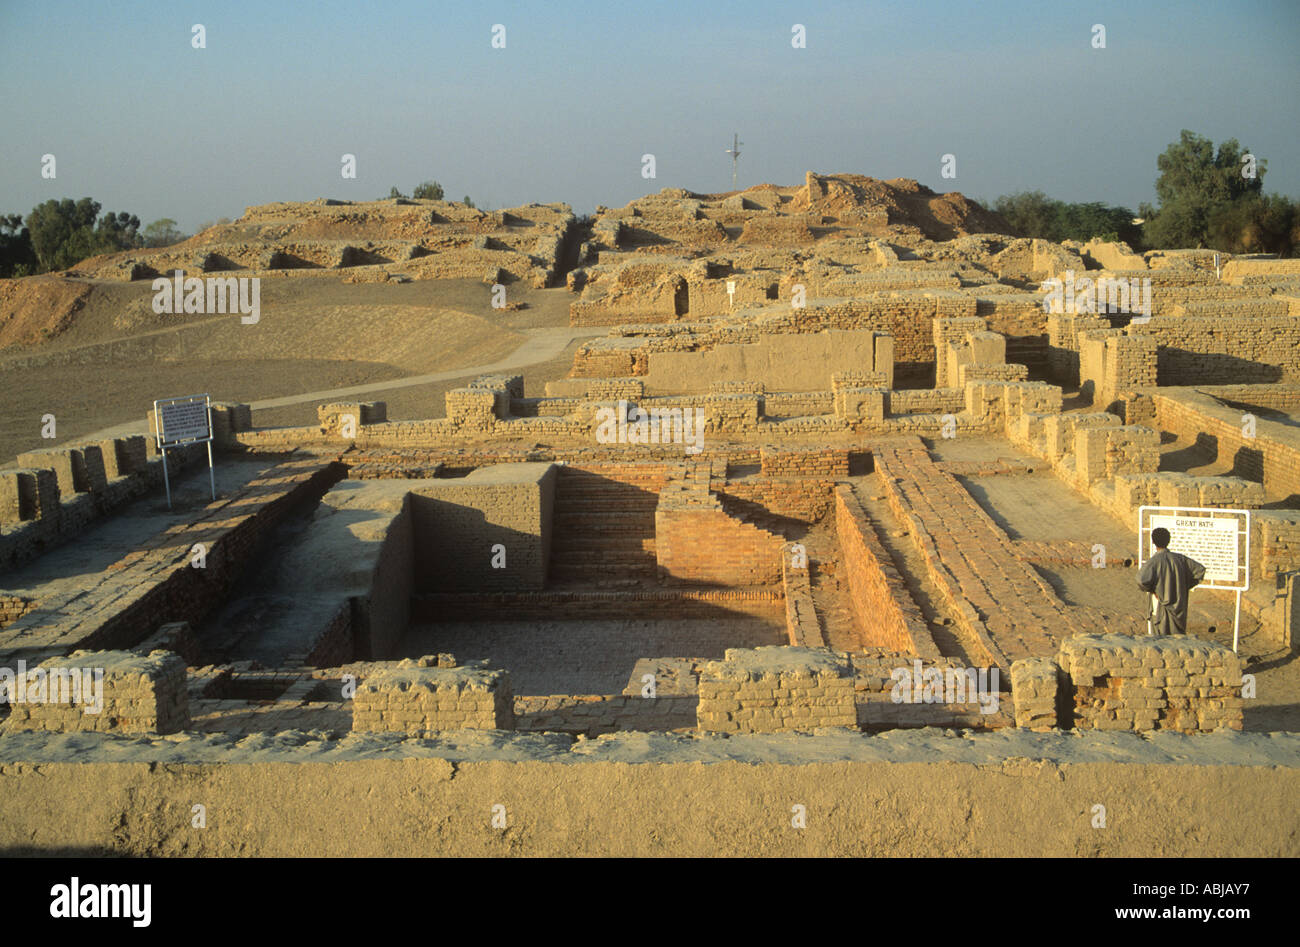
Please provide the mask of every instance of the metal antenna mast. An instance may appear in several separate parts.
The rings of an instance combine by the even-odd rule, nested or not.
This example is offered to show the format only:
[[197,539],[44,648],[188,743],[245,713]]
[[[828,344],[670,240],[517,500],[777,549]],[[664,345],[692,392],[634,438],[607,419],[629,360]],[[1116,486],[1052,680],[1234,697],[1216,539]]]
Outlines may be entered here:
[[733,134],[733,148],[724,152],[732,156],[733,164],[733,190],[737,189],[737,160],[740,155],[739,147],[742,143],[738,141],[738,134]]

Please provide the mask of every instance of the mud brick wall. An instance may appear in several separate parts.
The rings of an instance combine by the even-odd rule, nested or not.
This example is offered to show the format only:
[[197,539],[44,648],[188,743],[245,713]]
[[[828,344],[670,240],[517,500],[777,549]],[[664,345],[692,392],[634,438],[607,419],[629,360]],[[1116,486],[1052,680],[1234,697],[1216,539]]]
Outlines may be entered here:
[[764,513],[809,524],[819,521],[831,509],[833,501],[832,493],[835,485],[833,481],[808,478],[792,479],[749,478],[745,480],[728,480],[723,484],[714,487],[726,507],[733,513],[752,513],[760,516]]
[[1288,274],[1300,274],[1300,259],[1288,259],[1254,260],[1242,259],[1229,261],[1222,268],[1222,275],[1225,280],[1231,279],[1235,280],[1251,276],[1268,276]]
[[617,376],[644,376],[649,370],[649,351],[641,348],[623,347],[593,346],[583,345],[575,352],[573,365],[569,373],[571,378],[597,378]]
[[1105,412],[1079,414],[1059,414],[1045,418],[1043,424],[1047,460],[1057,461],[1074,450],[1076,433],[1080,430],[1101,427],[1121,427],[1121,421],[1116,415]]
[[[939,291],[881,293],[823,306],[810,306],[799,312],[802,321],[820,328],[871,328],[889,334],[893,339],[893,362],[896,376],[915,380],[923,376],[929,376],[936,361],[936,348],[931,324],[936,317],[975,317],[976,298],[959,293]],[[979,328],[985,328],[984,320],[979,320]],[[815,327],[805,331],[819,331]],[[936,387],[944,386],[936,381]]]
[[964,387],[968,381],[984,380],[1025,381],[1028,377],[1029,371],[1026,365],[1003,362],[1001,363],[974,363],[958,365],[954,374],[958,385]]
[[102,452],[98,446],[68,447],[47,451],[24,452],[18,456],[17,463],[20,468],[52,469],[55,473],[61,497],[69,497],[75,493],[102,491],[107,485],[107,481]]
[[765,585],[780,582],[782,537],[728,515],[716,497],[695,488],[672,485],[661,491],[655,514],[655,551],[660,577],[666,581],[728,585]]
[[1114,479],[1112,511],[1126,522],[1134,522],[1140,506],[1177,506],[1193,508],[1216,507],[1221,508],[1256,509],[1264,503],[1265,497],[1262,485],[1236,477],[1193,477],[1177,472],[1160,472],[1117,475]]
[[364,676],[358,684],[353,704],[353,732],[397,732],[420,736],[430,736],[442,731],[472,729],[513,730],[515,726],[513,696],[507,671],[469,667],[457,668],[436,667],[430,658],[402,661],[391,668]]
[[251,406],[243,403],[229,402],[212,402],[210,406],[210,417],[215,447],[228,449],[236,445],[234,435],[252,430]]
[[[122,651],[81,651],[65,657],[47,660],[36,669],[27,670],[22,683],[3,677],[19,702],[13,702],[9,725],[14,730],[81,731],[170,734],[190,726],[185,661],[173,652],[157,651],[144,655]],[[93,699],[96,687],[102,688],[98,714]],[[79,678],[79,693],[73,690],[73,677]],[[93,681],[103,671],[99,684]]]
[[1226,646],[1185,636],[1132,637],[1124,635],[1080,635],[1063,641],[1057,661],[1068,677],[1076,729],[1123,730],[1173,730],[1190,733],[1242,728],[1242,660]]
[[856,624],[861,640],[871,647],[879,647],[928,659],[938,658],[939,653],[922,615],[888,554],[880,542],[870,521],[850,487],[840,485],[835,492],[836,529]]
[[[116,593],[110,584],[91,596],[77,590],[62,598],[47,600],[5,629],[8,637],[0,641],[0,663],[29,649],[67,651],[75,647],[109,649],[132,647],[165,622],[186,621],[197,626],[216,605],[225,600],[266,537],[285,515],[309,498],[320,496],[344,474],[342,465],[306,460],[286,462],[269,470],[233,494],[209,505],[191,522],[159,534],[112,566],[115,581],[129,593],[120,608],[103,609],[104,595]],[[206,569],[191,568],[188,550],[199,541],[207,545]]]
[[766,647],[755,649],[727,649],[724,660],[708,662],[700,668],[698,724],[701,731],[765,733],[812,729],[820,727],[857,727],[852,669],[846,655],[819,649]]
[[[432,591],[519,590],[543,588],[549,568],[556,474],[554,465],[540,464],[505,464],[480,468],[464,478],[438,479],[421,482],[411,495],[415,586]],[[505,568],[493,567],[494,545],[505,546]]]
[[933,414],[956,413],[965,409],[965,392],[963,387],[908,390],[893,390],[888,393],[886,399],[886,412],[892,416],[915,413],[924,414]]
[[832,448],[788,449],[765,446],[760,451],[762,473],[766,476],[777,477],[820,477],[824,478],[847,477],[849,473],[849,450]]
[[1233,406],[1240,404],[1248,407],[1257,407],[1291,412],[1300,410],[1300,384],[1247,384],[1210,386],[1198,387],[1198,391]]
[[1111,426],[1092,428],[1076,429],[1075,438],[1076,473],[1083,483],[1090,484],[1102,479],[1111,479],[1118,474],[1155,472],[1159,463],[1159,434],[1153,429],[1141,426]]
[[641,697],[638,690],[637,695],[577,695],[521,696],[514,698],[516,730],[523,731],[580,734],[590,737],[621,731],[666,732],[696,729],[698,699],[693,695],[661,695],[653,698]]
[[355,432],[359,432],[361,425],[381,423],[387,421],[386,402],[337,402],[319,405],[317,411],[321,433],[340,436],[344,424],[350,419]]
[[1059,703],[1062,694],[1063,674],[1059,665],[1050,658],[1030,658],[1013,662],[1010,670],[1015,722],[1016,727],[1037,730],[1051,730],[1059,727]]
[[[380,659],[390,656],[409,625],[411,595],[415,580],[416,531],[414,510],[419,501],[409,494],[403,501],[401,509],[389,522],[378,557],[370,571],[368,594],[348,598],[346,615],[338,613],[318,639],[306,663],[324,667],[331,657],[343,655],[345,660],[335,660],[336,664],[355,659]],[[507,565],[516,569],[527,564],[527,550],[507,545]],[[488,555],[488,547],[465,550],[466,558]],[[537,581],[544,581],[545,571]]]
[[[1013,720],[999,693],[1001,675],[994,669],[972,669],[964,667],[960,659],[941,657],[936,651],[932,657],[923,660],[912,654],[883,650],[867,649],[849,654],[853,670],[858,724],[862,729],[875,731],[933,726],[988,730],[1009,726]],[[979,700],[981,687],[985,690],[984,701]],[[898,673],[906,671],[905,683]],[[930,691],[930,700],[926,698],[927,687]]]
[[951,347],[959,347],[970,333],[987,331],[987,321],[974,315],[975,306],[972,310],[969,314],[956,317],[942,317],[933,319],[930,351],[931,359],[935,364],[935,388],[944,388],[958,384],[957,379],[952,376],[952,365],[948,354]]
[[644,383],[640,378],[612,378],[589,382],[585,386],[585,397],[590,400],[603,401],[627,400],[632,401],[638,400],[644,396]]
[[781,552],[782,581],[786,610],[786,629],[790,645],[797,647],[824,647],[825,643],[812,595],[810,577],[806,551],[794,548],[799,544],[786,544]]
[[608,463],[574,462],[559,467],[555,496],[555,524],[551,555],[551,577],[556,581],[589,580],[594,576],[621,575],[655,576],[656,562],[653,547],[658,493],[672,478],[681,476],[685,467],[680,463]]
[[1185,304],[1175,315],[1155,317],[1142,329],[1159,343],[1159,376],[1161,385],[1225,384],[1300,380],[1300,321],[1290,314],[1286,301],[1276,299],[1228,300]]
[[485,389],[474,389],[466,387],[448,391],[445,396],[446,416],[456,427],[464,430],[488,433],[494,428],[497,416],[497,403],[499,399],[508,399],[504,390],[497,392]]
[[34,600],[30,600],[16,595],[6,594],[0,596],[0,629],[16,620],[35,608],[38,603]]
[[1221,459],[1232,459],[1234,473],[1244,478],[1262,482],[1269,497],[1300,497],[1300,442],[1291,426],[1261,418],[1256,421],[1254,437],[1246,437],[1241,411],[1221,404],[1209,396],[1186,390],[1153,393],[1157,426],[1163,431],[1170,431],[1182,438],[1193,440],[1199,447]]
[[55,470],[43,468],[0,470],[0,524],[10,524],[56,515],[59,509],[60,490]]
[[1263,577],[1272,577],[1281,573],[1300,569],[1300,511],[1258,511],[1252,517],[1252,571],[1257,571]]
[[708,620],[723,617],[750,617],[781,627],[784,603],[781,588],[712,589],[680,587],[631,589],[618,591],[556,590],[510,593],[452,593],[418,594],[412,597],[412,619],[422,622],[459,621],[535,621],[540,613],[552,620],[606,620],[615,613],[623,617],[657,620]]
[[855,425],[878,423],[885,419],[888,391],[884,388],[842,388],[834,391],[834,410],[836,418]]
[[1131,335],[1120,329],[1083,331],[1079,333],[1080,353],[1079,379],[1081,390],[1090,396],[1094,405],[1105,408],[1117,399],[1120,392],[1154,386],[1157,380],[1157,339],[1148,334]]

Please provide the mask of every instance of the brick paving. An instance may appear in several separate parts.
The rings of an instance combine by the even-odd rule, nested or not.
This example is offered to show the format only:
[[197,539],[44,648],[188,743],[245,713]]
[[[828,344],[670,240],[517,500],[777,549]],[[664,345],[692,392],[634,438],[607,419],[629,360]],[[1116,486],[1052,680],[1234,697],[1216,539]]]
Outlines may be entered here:
[[935,462],[918,438],[911,444],[878,445],[874,450],[875,466],[895,516],[909,528],[931,576],[959,621],[984,650],[983,658],[1006,669],[1016,659],[1055,653],[1061,639],[1073,634],[1099,631],[1094,613],[1066,607],[1016,546],[962,486],[955,476]]

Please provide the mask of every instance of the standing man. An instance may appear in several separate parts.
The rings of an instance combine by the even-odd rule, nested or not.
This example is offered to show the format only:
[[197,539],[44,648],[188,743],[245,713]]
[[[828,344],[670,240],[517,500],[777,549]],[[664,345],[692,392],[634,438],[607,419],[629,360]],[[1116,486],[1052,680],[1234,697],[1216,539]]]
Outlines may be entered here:
[[1158,550],[1141,568],[1137,581],[1141,588],[1154,596],[1158,604],[1153,621],[1154,633],[1158,635],[1186,634],[1188,600],[1190,589],[1203,581],[1206,567],[1186,556],[1167,550],[1171,535],[1167,529],[1159,527],[1151,532],[1151,541]]

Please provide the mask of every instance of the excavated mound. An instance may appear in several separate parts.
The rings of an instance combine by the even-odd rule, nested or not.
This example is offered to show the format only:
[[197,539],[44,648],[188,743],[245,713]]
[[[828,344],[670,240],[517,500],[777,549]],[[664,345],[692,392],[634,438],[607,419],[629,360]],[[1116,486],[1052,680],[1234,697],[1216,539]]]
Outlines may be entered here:
[[53,276],[39,276],[20,279],[0,279],[0,348],[38,343],[47,340],[67,328],[71,323],[75,314],[83,308],[92,286]]

